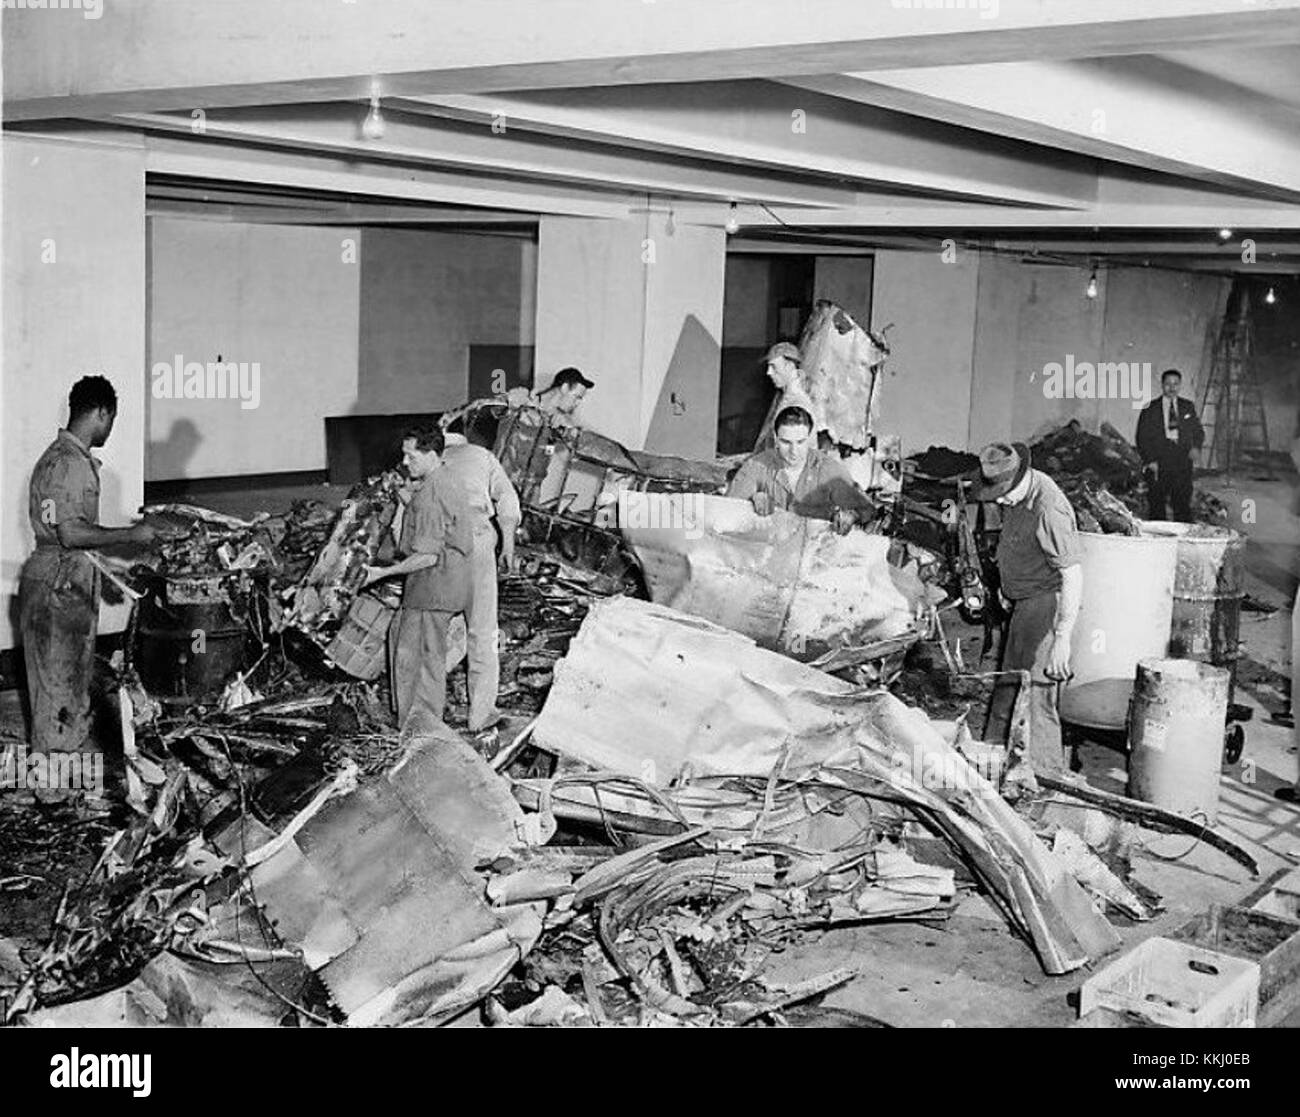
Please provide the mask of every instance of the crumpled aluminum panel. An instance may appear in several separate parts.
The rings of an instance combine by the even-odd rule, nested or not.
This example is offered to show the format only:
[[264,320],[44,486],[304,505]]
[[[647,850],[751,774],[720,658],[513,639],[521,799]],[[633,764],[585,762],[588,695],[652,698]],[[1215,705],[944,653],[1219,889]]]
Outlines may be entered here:
[[825,523],[779,510],[768,516],[758,516],[748,502],[698,493],[671,494],[624,491],[619,498],[619,524],[625,540],[641,564],[651,600],[712,621],[754,639],[759,645],[806,661],[828,651],[897,636],[911,630],[918,599],[906,596],[899,586],[920,588],[915,578],[905,578],[887,563],[891,539],[857,530],[840,537]]
[[[523,813],[498,776],[455,734],[424,740],[389,772],[324,805],[298,832],[293,842],[253,872],[258,896],[289,941],[298,942],[351,1024],[437,1023],[480,1000],[532,946],[541,930],[542,904],[522,904],[494,909],[485,900],[486,879],[474,867],[520,844]],[[294,873],[295,858],[306,864]]]
[[555,670],[554,682],[533,734],[537,746],[665,788],[684,777],[736,776],[767,777],[781,763],[784,777],[844,787],[910,805],[934,829],[961,850],[1017,927],[1033,944],[1047,973],[1065,973],[1118,946],[1120,939],[1069,872],[988,782],[970,767],[923,713],[883,691],[867,691],[758,646],[739,634],[657,604],[619,596],[595,604]]
[[828,301],[819,301],[803,332],[800,344],[803,373],[808,390],[819,410],[820,416],[833,441],[860,450],[867,448],[874,427],[878,405],[879,371],[887,352],[878,341],[841,308]]

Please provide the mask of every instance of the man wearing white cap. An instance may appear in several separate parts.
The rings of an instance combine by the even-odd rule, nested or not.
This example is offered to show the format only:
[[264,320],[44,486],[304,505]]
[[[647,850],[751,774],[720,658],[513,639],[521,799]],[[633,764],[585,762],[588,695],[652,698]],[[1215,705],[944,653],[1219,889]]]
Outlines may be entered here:
[[[994,443],[980,452],[980,478],[973,493],[977,500],[999,504],[1003,516],[997,555],[1003,597],[1011,603],[1011,620],[1003,651],[1002,670],[1028,670],[1031,683],[1029,707],[1029,759],[1037,774],[1064,775],[1069,769],[1062,745],[1058,700],[1061,683],[1070,677],[1071,639],[1082,597],[1082,569],[1075,510],[1050,476],[1031,468],[1029,449],[1023,444]],[[1015,690],[1004,686],[996,689],[990,714],[991,731],[1009,723]]]

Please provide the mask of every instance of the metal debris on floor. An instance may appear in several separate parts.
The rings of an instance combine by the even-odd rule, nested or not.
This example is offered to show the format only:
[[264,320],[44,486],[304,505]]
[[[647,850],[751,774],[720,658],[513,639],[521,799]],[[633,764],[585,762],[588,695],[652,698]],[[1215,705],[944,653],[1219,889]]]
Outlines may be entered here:
[[[1146,479],[1136,447],[1108,422],[1101,422],[1098,435],[1090,433],[1074,420],[1044,435],[1030,446],[1033,464],[1055,480],[1075,508],[1082,531],[1139,535],[1137,521],[1147,513]],[[1218,498],[1198,487],[1193,492],[1192,509],[1194,521],[1227,527],[1227,509]]]
[[[943,679],[943,716],[931,716],[885,688],[909,646],[933,647],[939,591],[920,565],[897,562],[897,540],[859,533],[845,539],[772,517],[762,524],[674,459],[621,461],[570,445],[560,466],[522,462],[540,492],[555,470],[591,472],[591,516],[553,509],[536,515],[520,572],[500,580],[502,746],[481,754],[454,727],[465,719],[464,672],[452,673],[447,727],[429,736],[402,736],[388,711],[383,639],[397,601],[391,588],[361,591],[362,567],[380,556],[395,500],[393,474],[357,486],[338,510],[300,501],[285,515],[241,520],[181,504],[151,509],[184,529],[152,568],[114,567],[141,600],[108,682],[122,735],[119,805],[31,801],[0,803],[1,891],[44,898],[0,934],[0,1013],[9,1024],[438,1025],[475,1009],[492,1026],[797,1026],[818,1021],[881,1027],[879,1020],[820,1004],[858,974],[839,964],[792,984],[769,976],[773,957],[842,925],[904,920],[940,925],[974,892],[986,896],[1048,974],[1067,974],[1108,955],[1121,941],[1110,921],[1151,920],[1160,900],[1133,878],[1123,843],[1061,806],[1059,788],[1045,805],[1026,766],[1022,715],[1008,742],[978,741],[966,716],[983,692],[951,657],[914,660],[900,678]],[[603,517],[612,476],[634,482],[624,504],[674,532],[640,533],[627,515],[622,537]],[[651,602],[627,596],[626,567],[607,561],[615,553],[640,558]],[[219,655],[187,655],[196,628]],[[447,659],[451,668],[464,656],[463,628]],[[863,670],[897,656],[894,671]]]

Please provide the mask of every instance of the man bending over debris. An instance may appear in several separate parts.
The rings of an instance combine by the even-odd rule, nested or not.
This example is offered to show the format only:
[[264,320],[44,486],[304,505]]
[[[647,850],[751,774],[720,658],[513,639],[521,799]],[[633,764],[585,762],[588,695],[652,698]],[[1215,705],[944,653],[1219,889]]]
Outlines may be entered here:
[[838,534],[845,534],[857,523],[865,523],[874,517],[874,505],[854,482],[843,462],[833,453],[817,449],[813,443],[814,419],[805,407],[789,406],[779,412],[774,421],[775,446],[756,453],[744,462],[728,486],[727,496],[751,501],[758,515],[768,515],[777,508],[791,511],[802,516],[830,521]]
[[469,602],[466,612],[469,705],[468,728],[484,745],[495,745],[495,727],[501,718],[496,706],[499,684],[497,548],[498,528],[501,542],[500,563],[506,573],[516,572],[515,535],[522,516],[518,496],[498,459],[492,453],[480,421],[471,421],[464,433],[467,441],[447,444],[443,457],[443,471],[460,482],[469,503],[473,538]]
[[[1060,684],[1070,676],[1071,637],[1081,602],[1082,574],[1079,537],[1073,508],[1052,478],[1030,466],[1030,452],[1025,444],[993,443],[980,452],[981,483],[974,491],[975,500],[998,503],[1002,511],[1002,527],[996,556],[1001,579],[1001,592],[1013,611],[1003,651],[1002,671],[1030,671],[1029,732],[1029,759],[1037,774],[1065,775],[1068,767],[1063,751],[1058,704]],[[989,721],[991,739],[999,741],[996,730],[1008,728],[1016,687],[1000,686],[995,689]]]
[[511,406],[534,405],[550,417],[552,424],[559,427],[581,427],[582,423],[578,417],[578,410],[588,391],[596,385],[576,367],[566,367],[557,372],[548,388],[538,393],[533,393],[524,388],[516,388],[507,393],[507,400]]
[[473,551],[472,516],[464,486],[442,466],[444,435],[437,427],[409,431],[402,440],[403,463],[412,480],[398,540],[399,561],[387,567],[368,566],[364,586],[390,576],[406,576],[401,605],[391,624],[388,637],[390,684],[393,703],[402,733],[429,733],[442,722],[446,698],[446,655],[451,617],[467,609],[470,596],[470,557]]

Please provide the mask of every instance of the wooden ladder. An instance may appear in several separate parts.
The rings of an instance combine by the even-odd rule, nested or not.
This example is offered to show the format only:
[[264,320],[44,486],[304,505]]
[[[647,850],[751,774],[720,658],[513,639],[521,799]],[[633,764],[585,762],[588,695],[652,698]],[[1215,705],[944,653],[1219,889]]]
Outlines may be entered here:
[[1201,422],[1205,431],[1206,463],[1210,469],[1222,469],[1229,480],[1234,471],[1257,468],[1271,481],[1275,476],[1268,437],[1265,409],[1255,362],[1254,334],[1248,299],[1242,296],[1235,318],[1226,315],[1217,338],[1201,400]]

